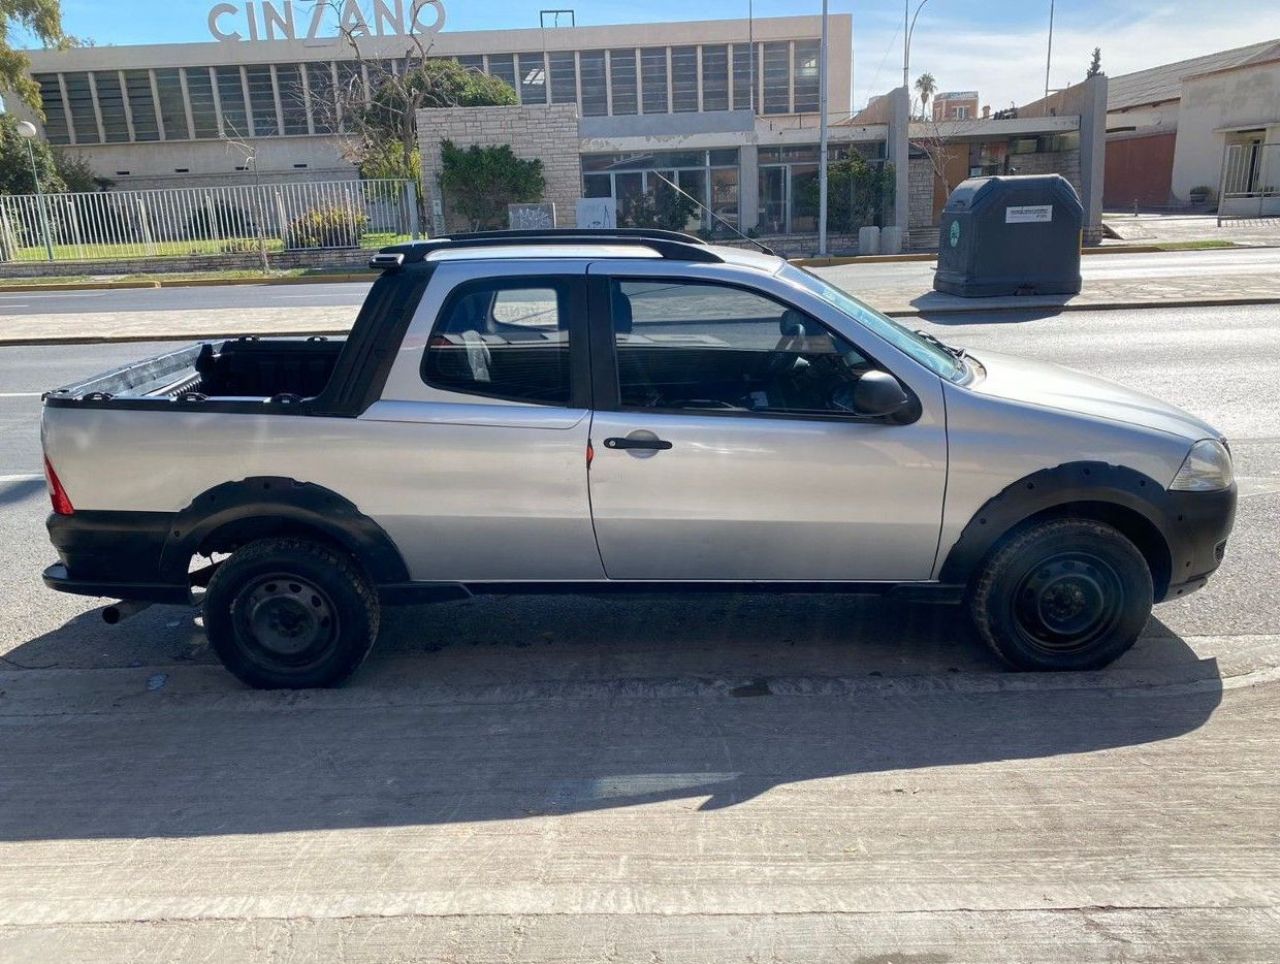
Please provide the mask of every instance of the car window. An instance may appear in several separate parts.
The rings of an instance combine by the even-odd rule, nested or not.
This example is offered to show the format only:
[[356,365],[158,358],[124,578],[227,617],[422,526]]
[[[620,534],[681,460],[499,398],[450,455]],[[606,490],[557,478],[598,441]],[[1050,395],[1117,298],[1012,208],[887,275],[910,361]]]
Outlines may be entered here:
[[954,354],[929,341],[807,270],[787,264],[778,271],[778,277],[804,288],[819,297],[851,319],[869,329],[939,376],[955,382],[962,382],[969,377],[968,369]]
[[849,414],[849,402],[856,380],[872,366],[852,345],[805,314],[761,295],[721,284],[617,279],[611,281],[611,301],[619,379],[620,400],[623,407],[711,412],[814,415]]
[[420,370],[424,380],[434,387],[497,398],[551,404],[569,404],[572,390],[568,322],[568,288],[559,282],[534,284],[499,281],[467,286],[447,300],[433,328]]

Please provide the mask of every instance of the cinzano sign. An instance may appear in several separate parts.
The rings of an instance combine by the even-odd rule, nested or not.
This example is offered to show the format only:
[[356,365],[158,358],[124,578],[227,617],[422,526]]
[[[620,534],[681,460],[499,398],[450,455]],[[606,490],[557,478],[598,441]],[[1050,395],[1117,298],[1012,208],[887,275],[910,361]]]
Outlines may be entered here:
[[211,35],[221,42],[273,40],[295,40],[322,41],[349,34],[359,37],[384,36],[430,35],[441,31],[445,21],[444,0],[375,0],[364,6],[357,0],[337,0],[331,3],[315,2],[306,6],[287,0],[246,0],[242,3],[219,2],[210,9],[207,22]]

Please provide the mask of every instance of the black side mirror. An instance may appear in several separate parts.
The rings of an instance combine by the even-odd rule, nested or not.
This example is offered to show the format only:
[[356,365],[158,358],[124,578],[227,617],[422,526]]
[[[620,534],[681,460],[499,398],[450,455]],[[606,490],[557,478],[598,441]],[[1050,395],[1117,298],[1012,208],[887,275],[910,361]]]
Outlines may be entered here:
[[871,370],[861,376],[853,389],[850,408],[856,414],[868,417],[884,417],[898,413],[910,404],[910,398],[898,380],[891,374],[878,370]]

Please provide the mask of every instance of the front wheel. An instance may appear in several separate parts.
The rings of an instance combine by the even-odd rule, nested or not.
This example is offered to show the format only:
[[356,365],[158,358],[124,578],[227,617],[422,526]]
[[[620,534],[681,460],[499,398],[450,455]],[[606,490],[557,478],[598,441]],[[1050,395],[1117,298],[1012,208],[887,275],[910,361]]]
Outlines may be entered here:
[[1112,526],[1086,519],[1063,519],[1044,522],[1020,532],[994,553],[982,569],[970,597],[971,613],[978,632],[1001,659],[1020,670],[1094,670],[1112,662],[1132,646],[1148,620],[1153,602],[1152,576],[1146,560],[1134,544]]
[[334,685],[350,676],[369,653],[378,633],[379,603],[370,582],[348,557],[323,544],[296,538],[266,538],[245,545],[218,567],[209,583],[203,606],[205,628],[213,648],[228,670],[249,685],[259,688],[308,688]]

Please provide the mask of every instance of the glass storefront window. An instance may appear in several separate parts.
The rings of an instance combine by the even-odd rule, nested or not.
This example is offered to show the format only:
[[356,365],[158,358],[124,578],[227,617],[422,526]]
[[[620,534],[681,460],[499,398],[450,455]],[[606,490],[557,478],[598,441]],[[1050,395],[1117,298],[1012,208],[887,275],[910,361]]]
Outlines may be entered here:
[[609,174],[584,174],[584,197],[593,198],[612,197],[612,180]]
[[706,212],[708,208],[729,224],[737,225],[739,214],[739,174],[737,149],[721,149],[712,151],[673,151],[642,154],[602,154],[582,156],[583,194],[587,197],[612,197],[617,200],[620,224],[632,214],[628,208],[641,193],[660,199],[668,197],[677,188],[695,199],[699,205],[691,215],[684,229],[691,231],[706,228],[728,232]]
[[739,172],[736,166],[731,168],[712,168],[711,173],[711,208],[719,220],[712,227],[722,227],[724,221],[736,227],[739,223]]
[[808,233],[817,231],[818,195],[818,167],[816,163],[812,165],[790,165],[790,199],[791,213],[789,230],[793,233]]

